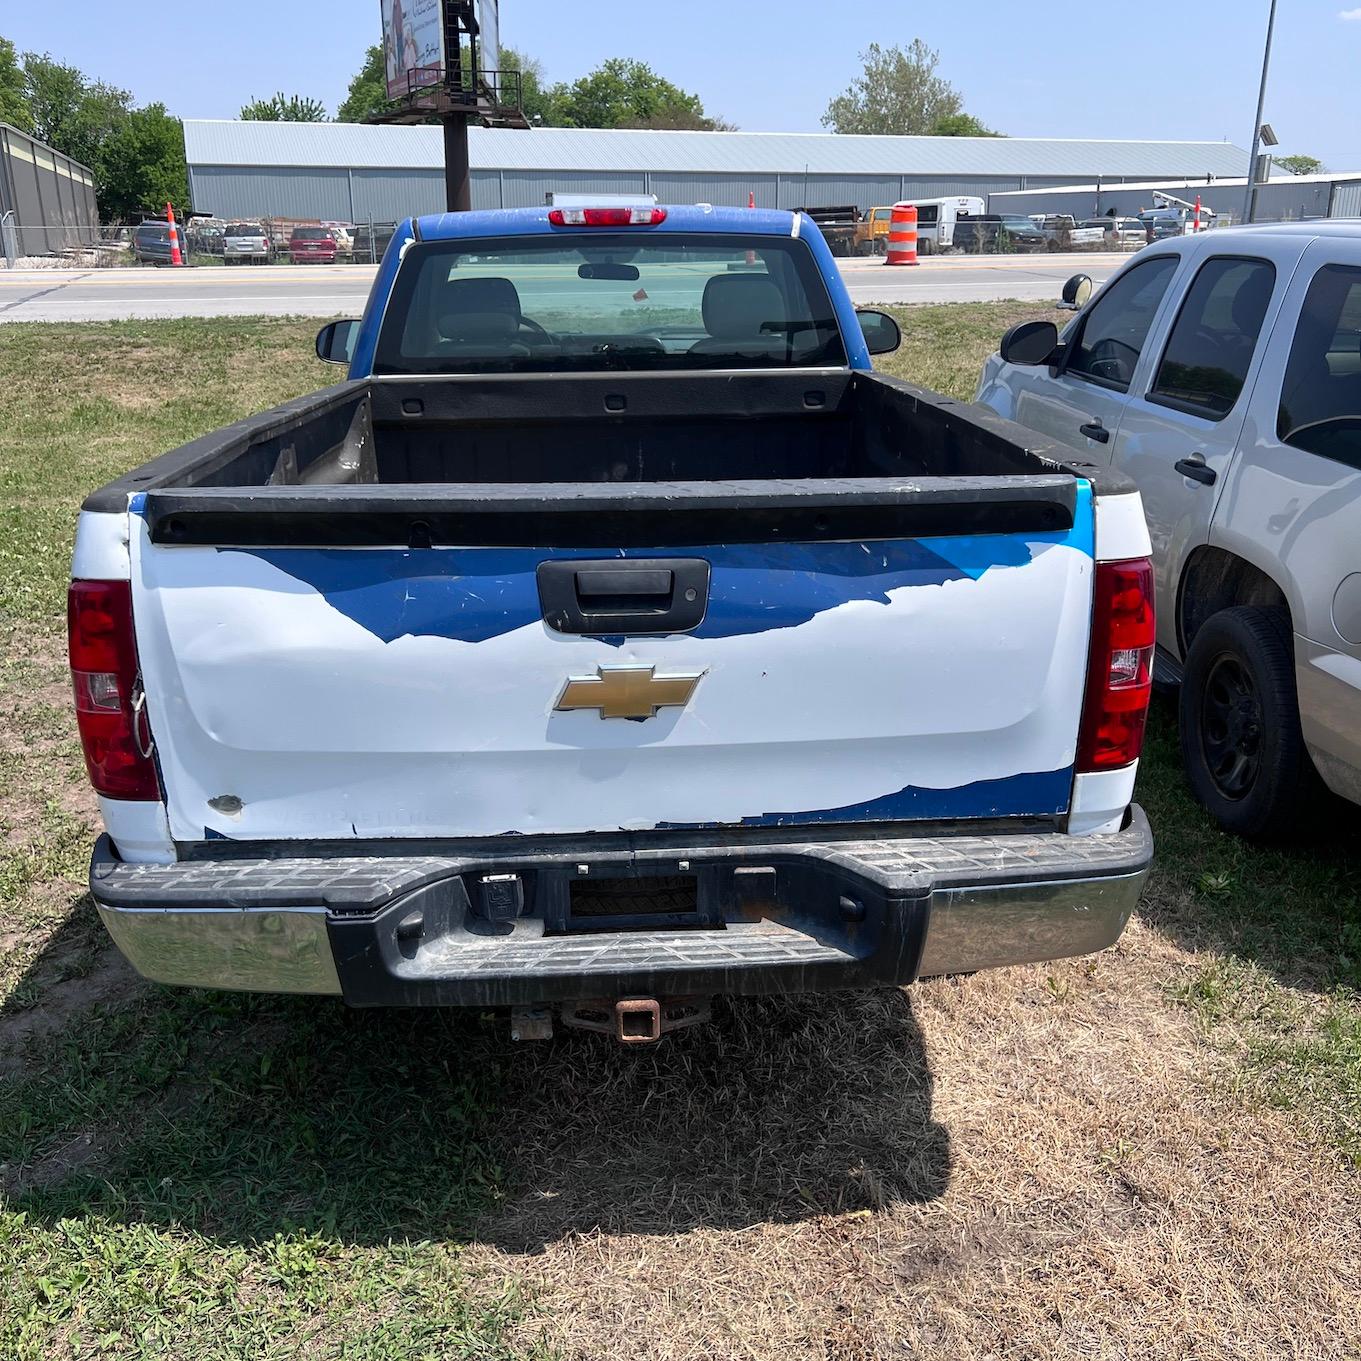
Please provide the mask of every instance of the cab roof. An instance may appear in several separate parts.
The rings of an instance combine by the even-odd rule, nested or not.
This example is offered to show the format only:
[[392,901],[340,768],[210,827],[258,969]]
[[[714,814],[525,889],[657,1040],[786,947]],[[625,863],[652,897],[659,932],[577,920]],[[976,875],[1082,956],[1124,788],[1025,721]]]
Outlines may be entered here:
[[493,236],[556,234],[570,236],[593,232],[665,233],[674,232],[727,233],[745,235],[793,236],[798,234],[798,216],[790,211],[689,205],[676,206],[661,204],[668,216],[660,225],[600,228],[588,227],[554,227],[548,222],[549,207],[483,210],[422,216],[414,220],[415,233],[420,240],[451,240]]

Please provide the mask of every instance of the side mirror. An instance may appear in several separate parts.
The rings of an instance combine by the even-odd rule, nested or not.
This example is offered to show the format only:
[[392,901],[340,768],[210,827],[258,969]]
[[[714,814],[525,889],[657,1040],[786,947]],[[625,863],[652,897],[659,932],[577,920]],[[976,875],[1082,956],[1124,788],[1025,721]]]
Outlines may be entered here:
[[1000,356],[1005,363],[1029,366],[1039,366],[1048,362],[1057,349],[1059,342],[1058,329],[1054,323],[1043,320],[1023,322],[1015,325],[1004,334],[999,347]]
[[1063,286],[1059,307],[1069,310],[1081,310],[1090,298],[1093,288],[1093,282],[1089,275],[1077,274],[1068,279]]
[[900,327],[893,317],[883,312],[866,310],[858,312],[857,317],[870,354],[875,355],[890,353],[900,348],[902,338]]
[[346,319],[328,323],[318,333],[316,339],[316,354],[323,362],[348,365],[351,361],[354,344],[360,322],[354,319]]

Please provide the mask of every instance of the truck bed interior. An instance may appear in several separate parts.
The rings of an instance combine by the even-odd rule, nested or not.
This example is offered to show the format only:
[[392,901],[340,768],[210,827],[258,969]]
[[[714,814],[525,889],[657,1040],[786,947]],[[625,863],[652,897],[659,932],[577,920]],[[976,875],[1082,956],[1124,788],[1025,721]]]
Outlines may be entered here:
[[383,379],[342,384],[196,441],[139,470],[139,488],[528,483],[619,483],[1030,475],[1059,469],[1046,450],[1016,447],[1017,428],[982,410],[877,374],[809,370],[662,375],[628,374]]
[[[130,495],[143,493],[153,542],[218,545],[452,543],[643,545],[653,543],[777,540],[795,535],[850,538],[1064,529],[1073,525],[1077,476],[1109,483],[1110,471],[1073,463],[1062,449],[987,411],[875,373],[810,369],[778,372],[471,376],[357,380],[321,391],[197,440],[125,476],[86,499],[86,510],[126,510]],[[696,518],[684,532],[712,536],[679,539],[678,514]]]

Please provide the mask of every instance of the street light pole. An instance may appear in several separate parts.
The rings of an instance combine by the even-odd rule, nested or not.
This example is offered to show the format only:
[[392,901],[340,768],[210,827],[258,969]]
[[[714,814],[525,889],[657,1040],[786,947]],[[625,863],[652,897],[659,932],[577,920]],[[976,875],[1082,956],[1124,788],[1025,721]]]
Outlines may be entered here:
[[1256,172],[1261,143],[1261,134],[1277,0],[1271,0],[1259,91],[1249,164],[1247,172],[1243,219],[1245,223],[1252,223],[1255,211]]

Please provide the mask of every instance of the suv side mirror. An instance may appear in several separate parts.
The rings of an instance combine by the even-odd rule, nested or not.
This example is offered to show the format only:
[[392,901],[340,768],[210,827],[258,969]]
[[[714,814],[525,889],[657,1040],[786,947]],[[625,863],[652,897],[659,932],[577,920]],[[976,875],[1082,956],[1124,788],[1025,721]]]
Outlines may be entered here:
[[359,321],[354,319],[346,319],[328,323],[318,333],[316,339],[316,354],[323,362],[348,365],[351,361],[354,343],[358,331]]
[[1038,320],[1019,323],[1008,330],[1000,341],[999,352],[1002,360],[1007,363],[1028,366],[1039,366],[1051,361],[1059,344],[1058,328],[1053,322]]
[[1068,279],[1063,286],[1059,307],[1068,310],[1079,310],[1087,304],[1093,290],[1093,281],[1087,274],[1076,274]]
[[900,348],[902,338],[900,327],[894,318],[883,312],[868,310],[857,312],[857,317],[870,354],[875,355],[890,353]]

